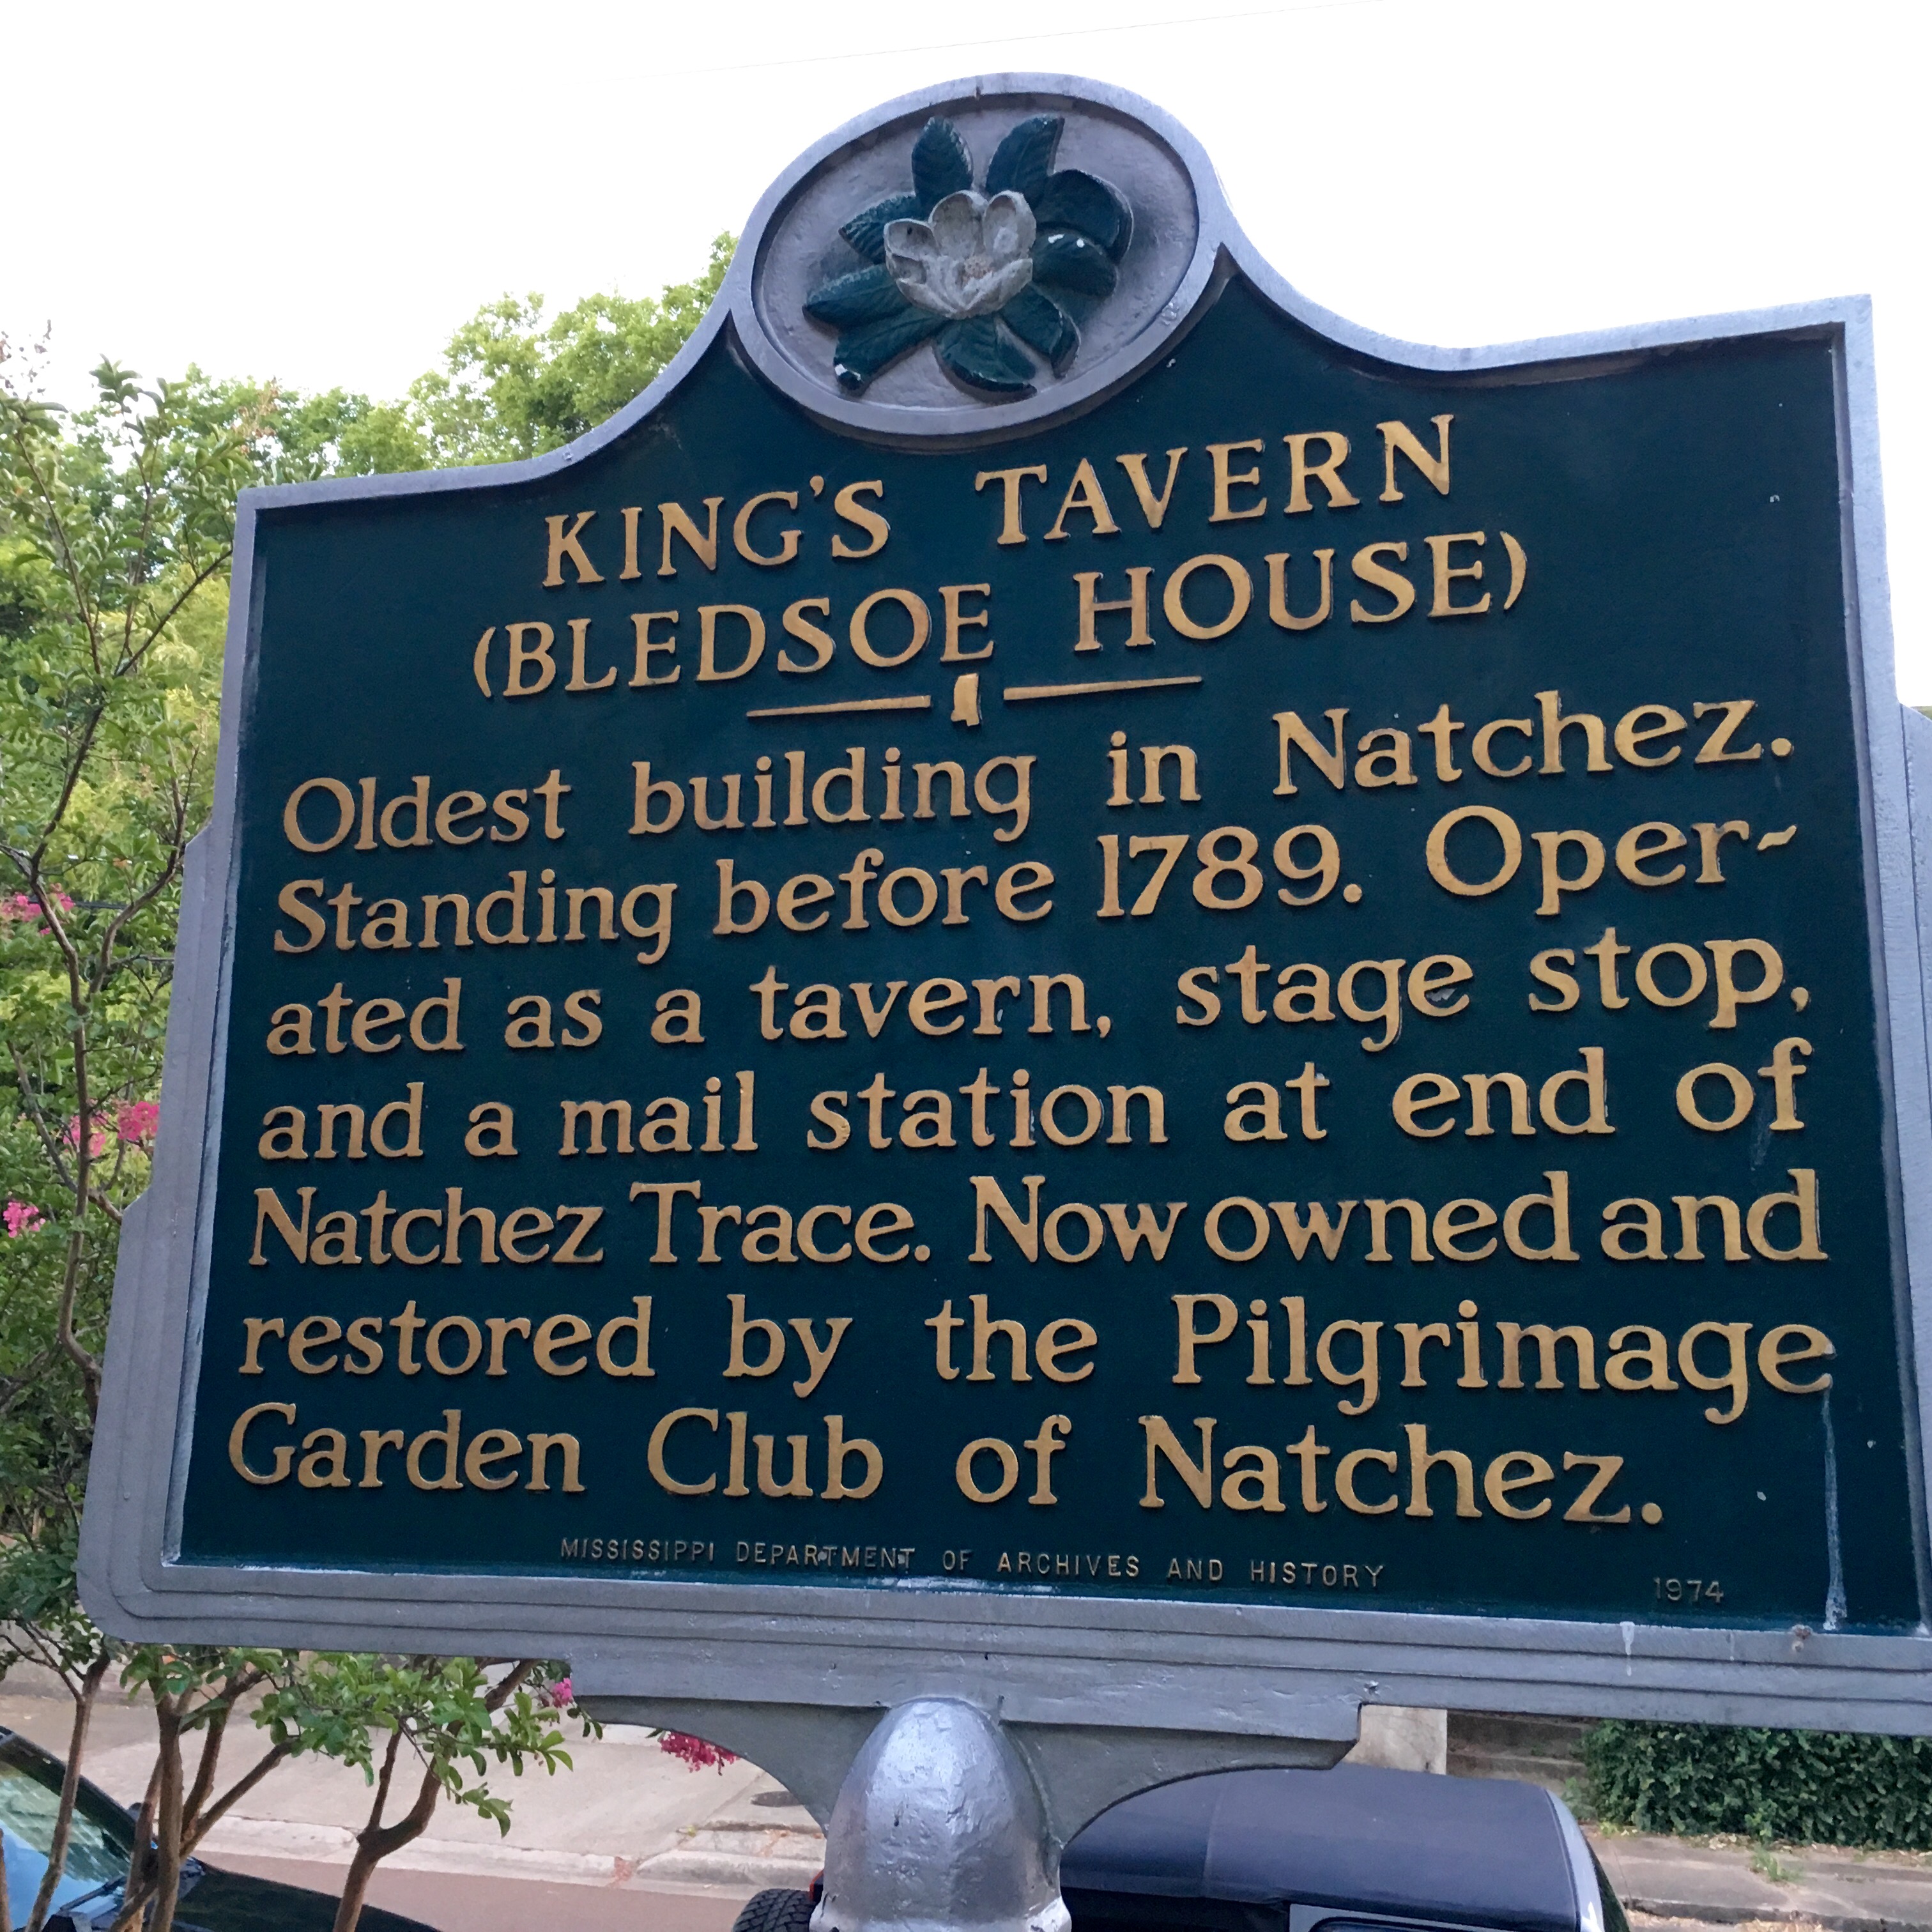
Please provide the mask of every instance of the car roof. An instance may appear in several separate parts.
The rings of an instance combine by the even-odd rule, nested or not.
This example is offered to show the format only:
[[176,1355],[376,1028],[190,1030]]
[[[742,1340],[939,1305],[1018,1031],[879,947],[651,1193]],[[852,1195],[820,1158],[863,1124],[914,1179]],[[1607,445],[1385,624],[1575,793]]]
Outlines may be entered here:
[[[332,1932],[338,1904],[337,1895],[260,1876],[205,1866],[177,1907],[176,1922],[178,1928],[216,1928],[221,1932]],[[428,1924],[364,1904],[358,1923],[358,1932],[435,1932]]]
[[1547,1792],[1516,1781],[1466,1779],[1345,1765],[1326,1771],[1262,1770],[1210,1774],[1125,1799],[1091,1822],[1066,1849],[1060,1874],[1064,1892],[1214,1900],[1286,1906],[1298,1904],[1508,1928],[1508,1932],[1576,1932],[1580,1915],[1564,1813]]

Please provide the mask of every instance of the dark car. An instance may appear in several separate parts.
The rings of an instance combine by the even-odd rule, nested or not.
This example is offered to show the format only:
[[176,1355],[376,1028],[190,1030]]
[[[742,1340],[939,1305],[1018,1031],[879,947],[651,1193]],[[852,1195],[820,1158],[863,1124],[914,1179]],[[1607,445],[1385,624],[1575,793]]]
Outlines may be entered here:
[[[24,1925],[46,1871],[64,1773],[62,1762],[18,1733],[0,1731],[0,1832],[4,1832],[7,1892],[10,1924]],[[112,1922],[129,1868],[136,1834],[134,1817],[97,1786],[83,1779],[80,1786],[65,1868],[48,1922],[50,1932],[86,1932]],[[184,1932],[331,1932],[338,1900],[323,1893],[217,1869],[192,1858],[184,1870],[176,1924]],[[359,1922],[366,1932],[432,1932],[420,1922],[365,1906]]]
[[1515,1781],[1466,1779],[1344,1765],[1328,1771],[1250,1771],[1208,1775],[1132,1797],[1095,1819],[1066,1850],[1060,1882],[1077,1932],[1163,1928],[1206,1932],[1370,1932],[1370,1928],[1480,1928],[1489,1932],[1629,1932],[1622,1908],[1568,1808],[1544,1790]]
[[[1164,1786],[1120,1802],[1089,1824],[1066,1849],[1060,1876],[1076,1932],[1630,1932],[1622,1906],[1568,1808],[1545,1790],[1526,1784],[1341,1766],[1328,1771],[1246,1771],[1208,1775]],[[817,1888],[812,1893],[767,1891],[748,1902],[736,1932],[804,1932]]]

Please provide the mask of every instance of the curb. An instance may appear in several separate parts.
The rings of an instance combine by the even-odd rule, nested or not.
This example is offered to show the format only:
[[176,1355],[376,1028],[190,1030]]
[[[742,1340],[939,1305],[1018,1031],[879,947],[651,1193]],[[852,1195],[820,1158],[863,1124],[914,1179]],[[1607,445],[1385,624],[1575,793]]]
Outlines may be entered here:
[[1717,1924],[1765,1922],[1820,1926],[1827,1932],[1932,1932],[1932,1913],[1916,1918],[1822,1910],[1796,1905],[1730,1904],[1629,1895],[1622,1900],[1627,1910],[1652,1916]]
[[[573,1852],[501,1844],[467,1844],[431,1837],[419,1838],[382,1862],[384,1868],[440,1874],[610,1888],[662,1885],[680,1888],[756,1890],[772,1886],[806,1886],[823,1864],[822,1845],[814,1835],[779,1828],[764,1834],[768,1843],[760,1852],[688,1842],[634,1859],[620,1855]],[[354,1850],[354,1837],[347,1828],[230,1816],[212,1831],[200,1850],[218,1868],[226,1858],[276,1860],[344,1870]],[[694,1839],[710,1835],[702,1829],[689,1835]]]

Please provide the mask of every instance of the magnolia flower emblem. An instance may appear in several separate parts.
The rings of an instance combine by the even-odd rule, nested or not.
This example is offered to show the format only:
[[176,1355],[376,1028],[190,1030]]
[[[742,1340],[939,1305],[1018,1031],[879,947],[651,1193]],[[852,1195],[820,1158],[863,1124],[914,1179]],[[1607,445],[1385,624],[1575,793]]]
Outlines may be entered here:
[[970,189],[950,194],[934,208],[929,221],[892,220],[883,230],[886,267],[901,295],[910,304],[952,320],[996,313],[1031,284],[1033,278],[1031,251],[1038,225],[1023,196],[1010,190],[989,200]]
[[838,332],[832,354],[836,379],[847,391],[858,394],[886,367],[930,340],[943,368],[969,392],[997,399],[1030,393],[1040,372],[1030,350],[1062,374],[1078,352],[1082,322],[1114,291],[1132,231],[1132,209],[1113,185],[1084,171],[1054,168],[1064,118],[1049,114],[1022,121],[1000,142],[977,188],[970,151],[950,121],[928,121],[912,149],[912,190],[866,208],[839,231],[866,265],[832,276],[805,303],[807,315]]

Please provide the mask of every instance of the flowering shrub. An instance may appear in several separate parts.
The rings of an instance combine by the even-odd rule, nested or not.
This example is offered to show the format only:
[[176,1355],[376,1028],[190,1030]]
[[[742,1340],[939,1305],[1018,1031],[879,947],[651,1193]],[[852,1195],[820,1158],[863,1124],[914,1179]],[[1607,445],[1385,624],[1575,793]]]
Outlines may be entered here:
[[[122,1103],[113,1114],[114,1136],[122,1144],[147,1148],[152,1145],[158,1122],[158,1103],[150,1100]],[[108,1146],[107,1112],[104,1108],[95,1113],[88,1137],[90,1158],[98,1160],[106,1153]],[[69,1119],[62,1137],[67,1147],[79,1148],[82,1130],[79,1116]]]
[[[358,1841],[341,1923],[352,1927],[369,1867],[417,1834],[443,1794],[507,1827],[510,1803],[481,1782],[488,1762],[567,1766],[560,1717],[574,1701],[566,1679],[538,1707],[538,1685],[556,1666],[527,1659],[489,1683],[476,1661],[145,1648],[136,1653],[92,1627],[74,1590],[74,1543],[98,1400],[110,1293],[123,1214],[148,1178],[159,1090],[185,851],[210,813],[235,495],[246,484],[532,455],[578,436],[630,400],[676,355],[722,278],[730,250],[723,241],[706,278],[656,302],[592,297],[538,334],[539,302],[496,304],[461,333],[430,416],[354,399],[190,379],[149,386],[106,359],[94,373],[98,403],[72,412],[47,404],[39,380],[45,349],[0,340],[0,1671],[27,1655],[57,1670],[77,1701],[93,1700],[110,1668],[128,1664],[123,1686],[174,1706],[188,1731],[164,1736],[152,1823],[118,1910],[138,1922],[157,1894],[157,1875],[232,1800],[178,1775],[196,1730],[245,1688],[287,1690],[286,1726],[246,1780],[301,1750],[370,1769],[372,1730],[410,1749],[401,1776],[420,1795],[399,1823],[385,1823],[390,1778]],[[76,1793],[68,1790],[55,1827],[64,1845]],[[263,1701],[256,1724],[282,1721]]]
[[[0,900],[0,921],[22,921],[40,919],[43,914],[43,905],[26,894],[17,892]],[[64,892],[57,891],[52,895],[62,914],[71,913],[75,908],[74,901]],[[48,936],[50,929],[44,926],[36,928],[38,936]]]
[[36,1206],[9,1198],[3,1210],[0,1210],[0,1224],[3,1224],[7,1238],[14,1239],[44,1226],[45,1217]]
[[684,1762],[690,1771],[695,1772],[716,1766],[721,1775],[724,1766],[737,1761],[737,1755],[692,1736],[675,1731],[664,1732],[660,1738],[660,1749]]

